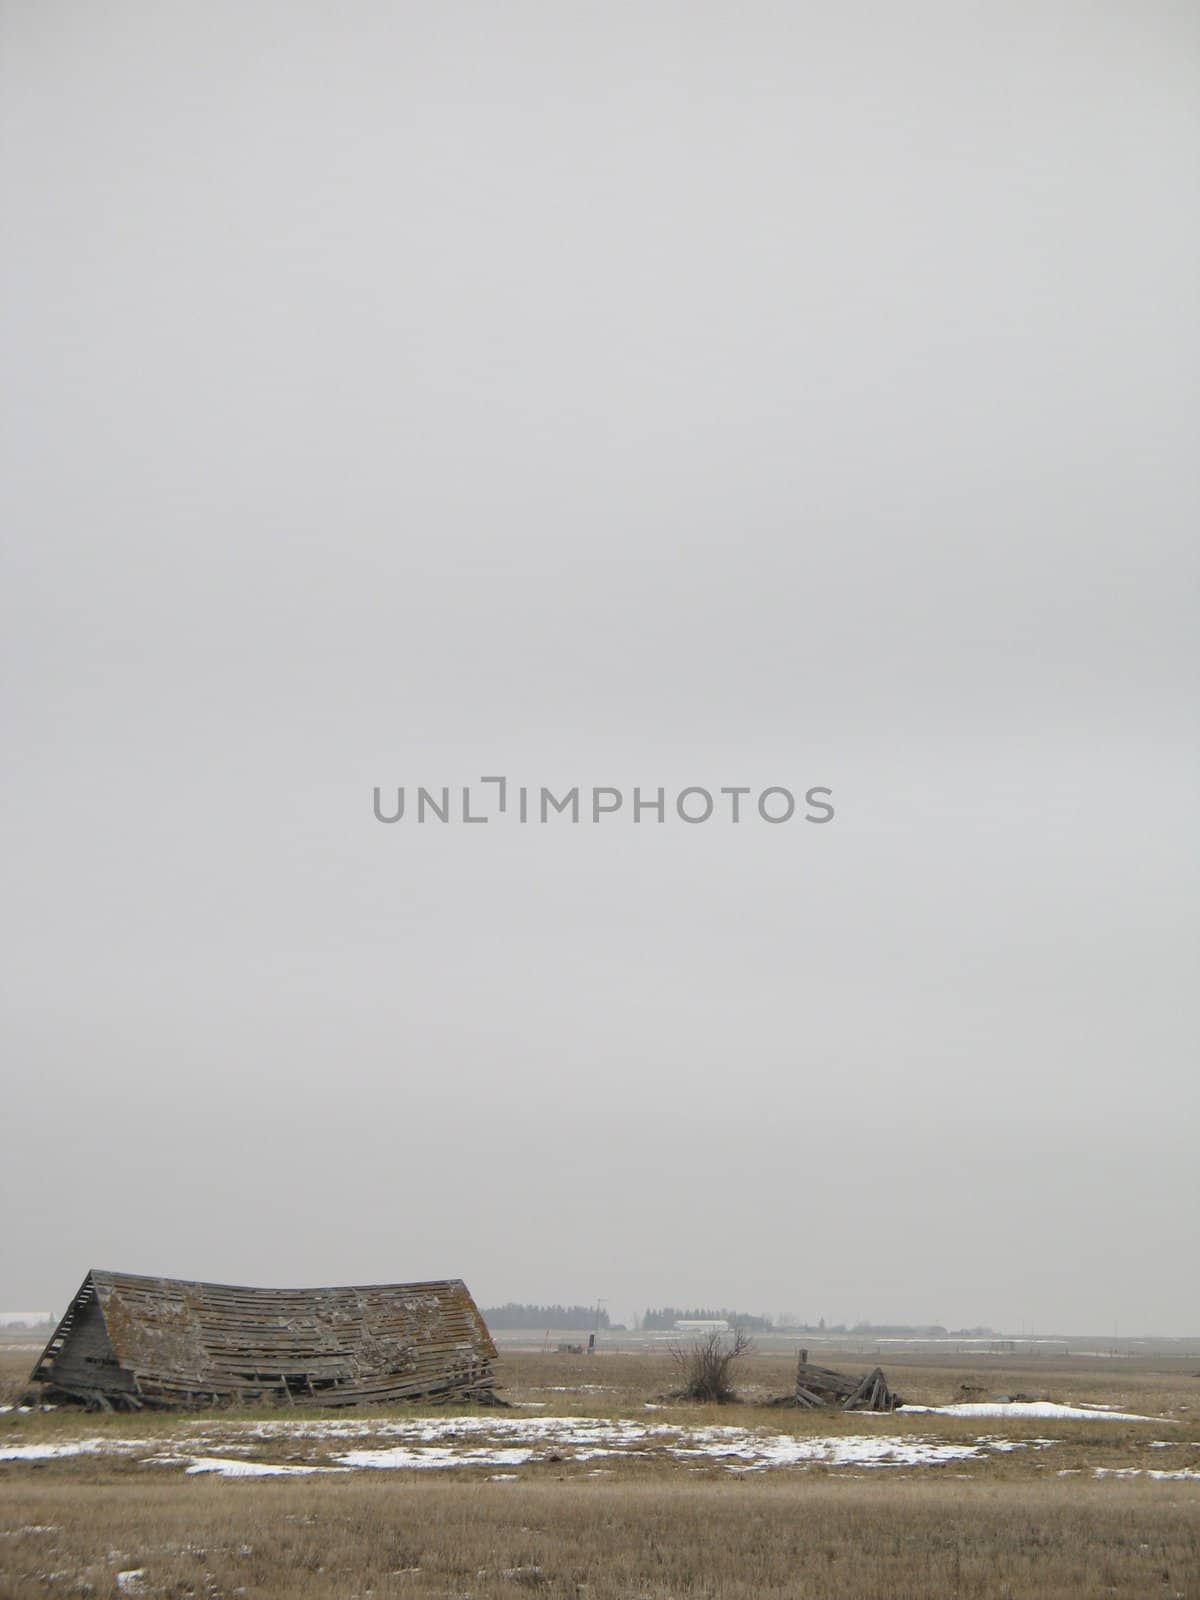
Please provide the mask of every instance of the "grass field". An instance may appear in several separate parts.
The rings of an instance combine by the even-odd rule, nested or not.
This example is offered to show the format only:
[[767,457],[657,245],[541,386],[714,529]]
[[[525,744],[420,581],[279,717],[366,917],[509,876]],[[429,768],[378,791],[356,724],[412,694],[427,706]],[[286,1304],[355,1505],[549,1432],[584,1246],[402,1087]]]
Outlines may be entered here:
[[[398,1408],[351,1415],[284,1411],[176,1416],[95,1416],[67,1410],[0,1413],[0,1595],[5,1600],[47,1595],[221,1597],[562,1596],[586,1600],[791,1596],[806,1600],[938,1600],[945,1597],[1200,1597],[1200,1362],[1029,1360],[1023,1365],[905,1355],[887,1361],[889,1378],[910,1403],[952,1404],[962,1387],[1145,1415],[1153,1422],[905,1413],[855,1417],[766,1409],[760,1402],[789,1388],[790,1352],[748,1357],[739,1388],[748,1403],[715,1409],[664,1402],[672,1374],[660,1352],[575,1357],[512,1352],[501,1361],[501,1381],[512,1410],[471,1414]],[[0,1355],[0,1387],[11,1404],[32,1360],[26,1353]]]

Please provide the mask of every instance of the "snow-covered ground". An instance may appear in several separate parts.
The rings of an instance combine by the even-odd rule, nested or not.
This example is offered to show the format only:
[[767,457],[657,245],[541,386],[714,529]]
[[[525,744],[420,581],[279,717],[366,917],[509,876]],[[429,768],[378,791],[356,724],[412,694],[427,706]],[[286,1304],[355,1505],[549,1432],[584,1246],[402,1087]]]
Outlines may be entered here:
[[[137,1438],[96,1433],[34,1442],[0,1442],[0,1463],[43,1462],[74,1456],[120,1455],[146,1466],[233,1477],[258,1477],[369,1470],[506,1469],[498,1476],[520,1476],[515,1470],[550,1460],[580,1464],[615,1458],[670,1460],[682,1468],[717,1466],[736,1474],[783,1468],[917,1468],[978,1461],[1017,1450],[1041,1450],[1056,1444],[1055,1438],[992,1433],[960,1438],[938,1437],[932,1420],[923,1432],[918,1417],[1023,1421],[1166,1422],[1128,1413],[1043,1400],[905,1407],[889,1420],[906,1431],[816,1434],[786,1433],[773,1428],[663,1421],[647,1416],[616,1418],[496,1412],[387,1419],[360,1416],[271,1418],[253,1422],[225,1420],[214,1414],[178,1420],[170,1429]],[[1189,1463],[1186,1468],[1145,1474],[1175,1479],[1198,1476]],[[1156,1440],[1155,1448],[1170,1448],[1170,1440]]]
[[[438,1470],[476,1467],[515,1469],[550,1459],[581,1464],[615,1457],[664,1458],[685,1466],[717,1465],[742,1474],[783,1467],[914,1468],[978,1460],[1017,1449],[1043,1449],[1055,1441],[984,1436],[949,1441],[914,1433],[795,1435],[759,1428],[565,1416],[489,1416],[395,1419],[292,1419],[249,1423],[190,1420],[169,1433],[138,1439],[99,1436],[0,1446],[0,1461],[18,1462],[110,1453],[136,1457],[143,1465],[241,1477],[375,1469]],[[1008,1415],[1047,1415],[1015,1409]],[[269,1459],[287,1449],[288,1461]]]

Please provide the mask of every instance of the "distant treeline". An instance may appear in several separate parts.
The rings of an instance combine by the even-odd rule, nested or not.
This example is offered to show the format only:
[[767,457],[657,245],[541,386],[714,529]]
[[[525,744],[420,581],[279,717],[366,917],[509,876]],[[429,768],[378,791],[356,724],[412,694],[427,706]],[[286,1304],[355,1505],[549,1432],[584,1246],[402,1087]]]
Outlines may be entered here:
[[726,1308],[703,1308],[683,1309],[667,1306],[657,1309],[647,1309],[641,1321],[641,1327],[645,1330],[672,1330],[679,1321],[716,1321],[723,1320],[734,1326],[762,1332],[769,1331],[773,1325],[767,1316],[750,1314]]
[[500,1307],[483,1308],[482,1315],[490,1328],[501,1330],[517,1329],[556,1330],[607,1330],[611,1326],[608,1314],[604,1309],[579,1305],[540,1305],[510,1302]]

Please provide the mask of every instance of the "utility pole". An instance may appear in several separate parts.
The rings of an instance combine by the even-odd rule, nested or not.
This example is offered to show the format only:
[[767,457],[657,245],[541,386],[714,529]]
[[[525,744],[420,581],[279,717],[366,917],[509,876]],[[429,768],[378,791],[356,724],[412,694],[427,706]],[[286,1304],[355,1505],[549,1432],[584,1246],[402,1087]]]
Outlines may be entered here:
[[603,1298],[597,1298],[595,1312],[595,1327],[589,1339],[588,1350],[589,1355],[595,1353],[597,1337],[600,1330],[601,1308],[607,1301]]

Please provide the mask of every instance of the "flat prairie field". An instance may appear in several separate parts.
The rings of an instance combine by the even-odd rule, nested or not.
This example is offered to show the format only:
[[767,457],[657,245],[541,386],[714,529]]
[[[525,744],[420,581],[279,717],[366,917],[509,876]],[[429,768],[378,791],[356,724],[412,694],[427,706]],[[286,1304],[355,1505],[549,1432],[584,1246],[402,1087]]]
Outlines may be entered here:
[[[795,1352],[749,1354],[738,1369],[739,1402],[715,1408],[672,1401],[671,1361],[662,1351],[601,1352],[593,1356],[505,1351],[497,1369],[506,1408],[303,1409],[105,1415],[23,1404],[31,1353],[0,1352],[0,1600],[48,1596],[381,1600],[385,1597],[568,1597],[573,1600],[786,1596],[804,1600],[939,1600],[944,1597],[1180,1599],[1200,1596],[1200,1359],[887,1355],[884,1370],[906,1407],[888,1415],[768,1407],[790,1388]],[[819,1360],[854,1372],[875,1365],[874,1358],[822,1349]]]

